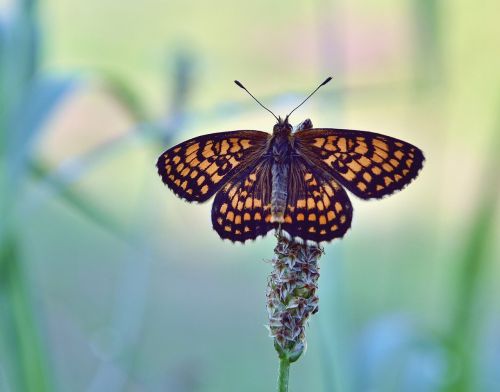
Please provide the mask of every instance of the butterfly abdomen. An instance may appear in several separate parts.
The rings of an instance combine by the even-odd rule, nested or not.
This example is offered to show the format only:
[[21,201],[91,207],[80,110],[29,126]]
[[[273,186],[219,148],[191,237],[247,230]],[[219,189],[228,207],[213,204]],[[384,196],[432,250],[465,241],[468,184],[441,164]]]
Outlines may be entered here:
[[286,207],[289,169],[290,161],[290,145],[288,139],[288,138],[277,137],[274,141],[272,148],[273,163],[272,168],[272,182],[271,205],[271,221],[274,222],[280,223],[284,222],[284,215]]

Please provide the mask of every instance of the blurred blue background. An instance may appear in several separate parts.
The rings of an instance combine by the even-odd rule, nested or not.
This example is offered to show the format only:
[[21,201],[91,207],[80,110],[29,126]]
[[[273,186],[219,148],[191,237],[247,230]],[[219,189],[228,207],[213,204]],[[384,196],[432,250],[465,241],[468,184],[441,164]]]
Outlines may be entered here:
[[500,159],[500,72],[498,2],[379,1],[314,0],[233,2],[226,0],[210,1],[0,0],[0,391],[173,391],[274,391],[278,360],[266,331],[265,290],[275,240],[273,236],[240,246],[221,241],[211,228],[209,203],[192,206],[178,199],[162,185],[154,166],[158,155],[173,144],[203,133],[236,129],[272,130],[273,119],[231,82],[237,78],[277,114],[285,114],[329,74],[335,79],[292,116],[295,124],[310,116],[316,126],[372,130],[407,140],[423,149],[428,159],[418,179],[404,191],[379,201],[366,202],[353,198],[354,216],[352,228],[344,239],[327,245],[321,262],[320,311],[309,321],[307,353],[291,368],[290,391],[500,391],[499,241]]

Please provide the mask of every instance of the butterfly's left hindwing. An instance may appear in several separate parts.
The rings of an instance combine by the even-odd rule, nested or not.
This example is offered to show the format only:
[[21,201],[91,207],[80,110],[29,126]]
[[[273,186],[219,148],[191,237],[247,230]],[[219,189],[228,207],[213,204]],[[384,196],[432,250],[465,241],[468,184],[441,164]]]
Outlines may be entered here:
[[163,181],[176,195],[189,201],[204,202],[212,196],[234,175],[245,168],[247,164],[263,154],[270,136],[267,132],[244,130],[209,134],[194,138],[174,146],[159,156],[157,163],[157,169]]
[[271,163],[268,157],[249,164],[248,168],[229,180],[225,186],[217,193],[212,208],[212,221],[213,227],[221,238],[230,240],[234,242],[244,242],[250,239],[255,239],[273,229],[274,225],[271,221]]

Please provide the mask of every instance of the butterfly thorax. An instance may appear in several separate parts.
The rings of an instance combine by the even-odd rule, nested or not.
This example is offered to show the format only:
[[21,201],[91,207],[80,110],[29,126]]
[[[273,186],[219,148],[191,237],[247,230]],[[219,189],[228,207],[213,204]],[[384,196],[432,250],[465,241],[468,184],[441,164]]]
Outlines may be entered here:
[[280,116],[277,123],[273,129],[273,134],[270,145],[272,157],[272,183],[271,206],[272,222],[283,222],[287,199],[287,189],[291,150],[292,150],[290,138],[292,127],[288,122],[288,118],[282,120]]

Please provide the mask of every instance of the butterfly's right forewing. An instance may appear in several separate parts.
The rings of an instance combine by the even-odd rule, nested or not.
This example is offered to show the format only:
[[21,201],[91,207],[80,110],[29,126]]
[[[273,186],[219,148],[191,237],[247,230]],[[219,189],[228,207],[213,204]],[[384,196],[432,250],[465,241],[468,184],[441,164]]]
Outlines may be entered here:
[[189,201],[204,202],[212,196],[233,176],[245,168],[248,164],[264,154],[270,135],[265,132],[249,130],[243,130],[210,134],[194,138],[174,146],[159,156],[157,163],[157,169],[163,181],[176,195]]

